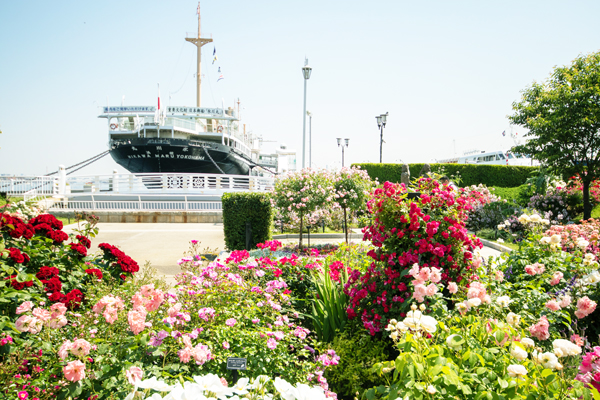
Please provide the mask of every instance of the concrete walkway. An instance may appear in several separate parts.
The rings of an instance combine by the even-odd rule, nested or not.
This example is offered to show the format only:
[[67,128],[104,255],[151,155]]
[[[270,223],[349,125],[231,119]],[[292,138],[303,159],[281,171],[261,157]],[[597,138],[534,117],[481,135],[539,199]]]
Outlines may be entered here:
[[[97,245],[105,242],[118,247],[142,266],[148,261],[152,267],[156,268],[161,276],[165,276],[169,279],[180,271],[177,261],[181,258],[188,249],[191,240],[199,240],[201,249],[209,248],[220,251],[225,250],[223,223],[155,223],[151,224],[129,223],[98,223],[99,233],[92,241],[91,252],[99,251]],[[343,238],[311,239],[310,244],[338,243],[343,242]],[[480,252],[483,257],[500,256],[501,252],[485,246]],[[285,239],[280,241],[285,244],[297,244],[299,239]],[[78,226],[74,224],[65,227],[65,231],[69,233]],[[353,240],[353,242],[361,242],[361,240]],[[302,243],[307,244],[306,238]]]

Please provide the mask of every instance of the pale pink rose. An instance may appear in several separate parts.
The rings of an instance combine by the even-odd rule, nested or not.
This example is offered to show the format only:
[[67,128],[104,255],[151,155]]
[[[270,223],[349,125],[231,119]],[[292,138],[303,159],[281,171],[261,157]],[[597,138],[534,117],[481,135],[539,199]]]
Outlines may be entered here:
[[126,372],[126,376],[128,380],[128,382],[132,385],[136,385],[137,382],[141,381],[142,375],[143,377],[143,372],[141,368],[135,366],[131,366]]
[[559,304],[561,308],[565,308],[569,306],[571,303],[571,296],[567,294],[568,295],[564,295]]
[[534,325],[529,328],[530,334],[540,340],[547,340],[549,337],[549,333],[548,329],[549,327],[549,323],[546,317],[547,316],[542,316],[537,324]]
[[488,294],[486,294],[483,299],[482,302],[487,304],[491,304],[491,296]]
[[26,301],[21,304],[21,305],[17,307],[16,312],[16,314],[21,314],[27,312],[33,308],[34,304],[34,303],[30,301]]
[[426,287],[426,295],[430,297],[435,295],[438,291],[438,287],[433,282]]
[[417,277],[419,274],[419,266],[416,262],[415,265],[414,263],[411,269],[410,269],[408,274],[414,278],[418,278]]
[[36,308],[32,310],[32,315],[44,322],[48,321],[51,317],[51,315],[49,311],[42,308]]
[[563,277],[563,273],[558,271],[554,273],[550,283],[553,286],[559,284],[561,280]]
[[427,282],[430,278],[431,273],[431,269],[429,267],[425,267],[420,270],[418,275],[418,279],[424,282]]
[[177,315],[180,311],[182,307],[181,303],[176,303],[176,304],[168,309],[167,313],[169,317],[176,317]]
[[225,322],[226,325],[232,327],[237,323],[236,319],[232,318],[228,319]]
[[64,360],[65,359],[66,359],[68,355],[68,352],[71,348],[72,344],[68,339],[64,341],[59,350],[58,353],[59,358]]
[[72,344],[70,348],[71,353],[75,355],[75,356],[82,357],[88,355],[91,349],[91,344],[87,341],[84,339],[76,339]]
[[228,349],[230,348],[230,344],[226,341],[225,340],[222,344],[222,345],[224,349]]
[[536,275],[536,268],[531,265],[527,265],[525,268],[525,272],[530,275]]
[[86,374],[85,373],[85,368],[86,370],[85,364],[78,360],[72,361],[67,363],[67,365],[62,369],[66,379],[70,381],[75,382],[79,381],[85,378]]
[[198,344],[193,350],[193,356],[195,360],[197,365],[202,365],[211,358],[211,354],[210,351],[206,345]]
[[50,328],[54,329],[58,329],[66,325],[68,321],[67,321],[66,317],[62,316],[58,316],[57,318],[53,318],[46,322],[46,325]]
[[66,306],[63,303],[59,302],[54,304],[49,308],[52,313],[51,317],[52,319],[56,319],[62,316],[64,316],[67,310]]
[[276,348],[277,346],[277,341],[275,339],[271,338],[267,340],[267,347],[272,350]]
[[43,326],[43,321],[35,317],[32,317],[31,322],[30,320],[28,332],[33,334],[37,334],[38,333],[42,330]]
[[128,312],[128,320],[131,331],[136,335],[143,331],[145,328],[145,322],[146,314],[134,310]]
[[29,330],[29,326],[32,322],[34,318],[32,316],[26,315],[22,315],[22,316],[18,318],[15,322],[15,327],[18,331],[23,332],[25,332]]
[[188,363],[191,359],[192,356],[194,352],[193,348],[187,347],[183,348],[185,349],[179,350],[178,355],[181,363]]
[[133,308],[137,308],[144,305],[144,297],[139,292],[132,296],[132,298]]
[[425,285],[421,284],[418,285],[414,287],[413,298],[415,298],[419,303],[423,302],[427,292]]
[[456,282],[450,282],[448,285],[448,289],[451,294],[453,294],[457,293],[458,289],[458,286]]
[[432,269],[431,267],[431,273],[430,278],[431,282],[435,283],[439,283],[441,280],[441,269],[433,267]]
[[502,271],[496,270],[494,276],[494,280],[498,282],[502,282],[504,279],[504,275]]
[[535,268],[536,274],[543,274],[545,271],[545,266],[544,264],[536,263],[532,265]]
[[561,309],[560,303],[555,300],[549,300],[545,305],[547,308],[553,311],[557,311]]
[[597,303],[593,301],[586,296],[584,296],[577,301],[577,308],[578,308],[575,314],[579,319],[583,318],[595,311]]
[[103,315],[107,323],[108,323],[112,325],[118,318],[118,310],[114,307],[111,306],[107,306],[104,310]]
[[187,335],[184,335],[182,338],[183,343],[185,347],[193,347],[191,342],[191,338]]
[[481,283],[476,281],[471,283],[467,293],[467,298],[469,299],[477,297],[478,298],[483,302],[485,301],[486,291],[486,287]]
[[148,301],[147,302],[145,306],[147,310],[151,312],[157,310],[163,302],[164,300],[164,294],[159,290],[155,290],[150,300]]

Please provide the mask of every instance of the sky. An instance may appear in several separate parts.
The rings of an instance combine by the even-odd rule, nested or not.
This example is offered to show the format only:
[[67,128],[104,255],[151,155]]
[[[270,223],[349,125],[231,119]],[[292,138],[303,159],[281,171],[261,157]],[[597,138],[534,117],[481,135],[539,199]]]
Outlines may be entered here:
[[[380,134],[375,117],[388,111],[388,121],[383,133],[383,162],[430,162],[472,150],[497,150],[513,146],[513,140],[501,133],[513,131],[521,138],[525,129],[508,125],[513,102],[520,100],[520,92],[533,82],[547,79],[555,66],[568,65],[576,56],[600,50],[599,1],[452,1],[314,0],[294,1],[258,0],[254,1],[208,0],[201,1],[202,32],[215,41],[203,47],[202,106],[231,106],[240,99],[242,124],[264,139],[263,151],[273,151],[280,143],[297,150],[299,166],[302,152],[304,81],[301,70],[306,56],[313,71],[307,83],[307,108],[312,114],[312,167],[340,168],[342,155],[335,138],[350,138],[344,164],[379,161]],[[98,118],[102,106],[123,104],[133,106],[156,105],[158,83],[163,105],[195,106],[195,46],[185,41],[186,33],[197,33],[197,0],[106,0],[99,2],[58,0],[54,1],[1,1],[0,10],[0,174],[42,175],[56,170],[59,164],[69,167],[107,150],[108,136],[107,120]],[[74,174],[110,174],[115,169],[126,172],[108,156]],[[212,53],[215,48],[219,60],[212,65]],[[219,66],[225,78],[217,82]]]

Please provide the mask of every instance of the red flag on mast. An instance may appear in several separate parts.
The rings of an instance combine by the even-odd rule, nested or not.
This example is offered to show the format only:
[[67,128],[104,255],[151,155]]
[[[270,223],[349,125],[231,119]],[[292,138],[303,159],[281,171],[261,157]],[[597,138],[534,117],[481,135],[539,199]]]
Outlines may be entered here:
[[158,110],[160,110],[160,86],[158,83]]

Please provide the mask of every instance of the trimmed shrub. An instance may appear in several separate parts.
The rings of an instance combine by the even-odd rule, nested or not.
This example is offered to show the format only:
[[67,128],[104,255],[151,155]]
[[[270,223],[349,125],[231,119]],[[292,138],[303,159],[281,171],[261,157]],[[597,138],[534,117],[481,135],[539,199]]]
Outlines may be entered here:
[[[461,186],[467,186],[480,184],[484,184],[488,186],[511,187],[516,187],[524,184],[531,173],[539,167],[519,166],[489,165],[461,164],[430,164],[432,172],[441,173],[450,176],[459,173],[462,179]],[[397,183],[401,181],[401,172],[402,164],[389,164],[364,163],[360,164],[353,164],[352,167],[357,166],[366,171],[372,179],[377,179],[381,182],[389,181]],[[411,178],[417,178],[424,164],[420,163],[414,164],[409,164]]]
[[531,195],[529,188],[527,184],[516,187],[494,187],[494,194],[505,200],[506,200],[510,203],[515,203],[525,208],[528,205]]
[[273,217],[273,213],[269,194],[263,193],[250,193],[235,192],[222,194],[222,204],[224,235],[226,247],[230,250],[241,250],[246,248],[246,222],[250,222],[252,231],[250,247],[255,248],[258,243],[262,243],[271,239],[271,228]]

